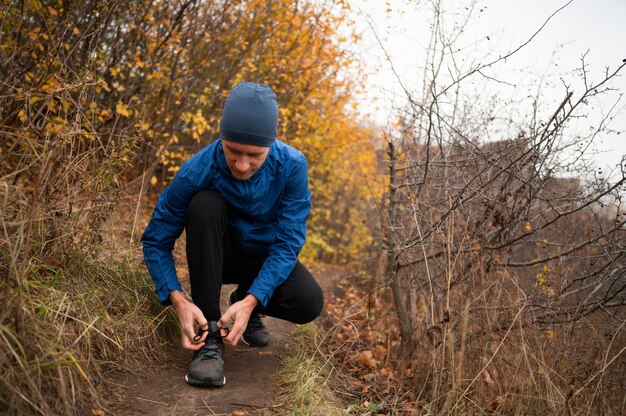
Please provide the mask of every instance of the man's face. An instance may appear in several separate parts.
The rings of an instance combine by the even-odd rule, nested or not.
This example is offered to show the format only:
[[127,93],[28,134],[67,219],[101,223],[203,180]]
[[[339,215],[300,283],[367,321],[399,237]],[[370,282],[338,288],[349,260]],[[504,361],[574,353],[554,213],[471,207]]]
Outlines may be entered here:
[[266,158],[270,148],[266,147],[250,145],[226,140],[222,140],[222,147],[227,163],[232,175],[238,180],[248,180],[262,165]]

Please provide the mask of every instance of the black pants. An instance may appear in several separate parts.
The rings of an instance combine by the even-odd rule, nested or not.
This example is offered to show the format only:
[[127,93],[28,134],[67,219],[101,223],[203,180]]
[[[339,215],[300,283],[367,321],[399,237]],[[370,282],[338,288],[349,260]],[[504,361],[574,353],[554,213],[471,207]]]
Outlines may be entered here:
[[[218,321],[221,315],[219,303],[221,284],[238,284],[237,299],[242,299],[258,274],[267,256],[247,253],[237,249],[232,243],[227,222],[227,207],[222,197],[216,190],[203,190],[194,195],[189,205],[185,220],[187,261],[189,269],[192,299],[209,321]],[[323,297],[322,290],[308,270],[298,261],[286,281],[277,287],[265,308],[259,305],[255,311],[274,317],[301,324],[314,320],[321,312],[323,305]]]

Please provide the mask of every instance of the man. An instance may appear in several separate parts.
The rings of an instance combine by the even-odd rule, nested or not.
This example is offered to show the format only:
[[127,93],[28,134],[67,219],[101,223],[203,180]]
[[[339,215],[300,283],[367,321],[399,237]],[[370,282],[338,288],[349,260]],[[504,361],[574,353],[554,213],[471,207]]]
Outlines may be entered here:
[[[184,377],[189,384],[204,386],[223,386],[225,382],[223,367],[224,343],[235,346],[241,338],[244,343],[256,347],[267,346],[270,335],[260,319],[259,313],[301,324],[312,321],[320,314],[323,304],[322,291],[310,273],[297,259],[305,240],[310,201],[306,160],[300,152],[276,139],[278,118],[278,108],[275,95],[267,85],[244,82],[237,85],[226,100],[220,124],[220,139],[209,145],[185,162],[172,182],[161,194],[142,239],[145,261],[156,287],[157,296],[163,305],[173,304],[179,320],[183,347],[196,351]],[[184,227],[186,231],[186,244],[192,302],[185,297],[175,271],[172,250]],[[229,297],[229,307],[222,316],[220,309],[220,288],[223,283],[239,284]]]

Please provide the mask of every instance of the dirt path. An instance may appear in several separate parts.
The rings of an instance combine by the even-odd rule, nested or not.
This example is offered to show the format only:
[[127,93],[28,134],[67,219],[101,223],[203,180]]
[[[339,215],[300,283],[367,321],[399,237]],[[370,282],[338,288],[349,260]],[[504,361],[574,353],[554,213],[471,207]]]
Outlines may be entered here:
[[[171,345],[171,361],[149,371],[150,374],[141,376],[129,373],[118,373],[113,375],[114,382],[118,385],[112,391],[108,409],[114,415],[139,415],[144,414],[159,415],[255,415],[268,413],[291,414],[288,410],[281,411],[281,405],[273,403],[276,387],[276,374],[282,358],[290,351],[291,333],[296,325],[281,320],[265,317],[264,321],[271,334],[271,344],[264,348],[251,348],[242,344],[235,347],[226,347],[224,370],[227,384],[221,388],[200,388],[187,385],[184,379],[186,368],[193,354],[177,345]],[[325,291],[340,278],[340,272],[338,268],[316,267],[311,269]],[[226,299],[226,294],[235,287],[228,285],[223,288],[222,299]],[[226,310],[226,305],[222,304],[222,310]]]

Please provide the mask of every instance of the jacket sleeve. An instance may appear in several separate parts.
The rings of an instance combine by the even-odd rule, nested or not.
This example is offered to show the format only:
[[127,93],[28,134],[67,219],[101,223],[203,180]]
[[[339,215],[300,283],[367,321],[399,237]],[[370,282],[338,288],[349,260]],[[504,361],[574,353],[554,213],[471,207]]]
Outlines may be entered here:
[[176,241],[180,236],[183,230],[185,217],[190,199],[198,191],[199,187],[191,178],[190,172],[194,163],[190,159],[180,170],[170,185],[165,188],[159,198],[150,221],[142,236],[144,261],[155,284],[158,298],[162,305],[170,305],[169,294],[171,290],[183,290],[176,274],[172,251]]
[[290,179],[280,201],[275,228],[275,237],[274,242],[270,249],[269,254],[248,292],[257,298],[265,308],[276,287],[285,281],[292,271],[297,261],[297,257],[305,242],[306,236],[306,223],[311,206],[310,192],[308,186],[307,160],[302,156],[291,172],[288,173]]

